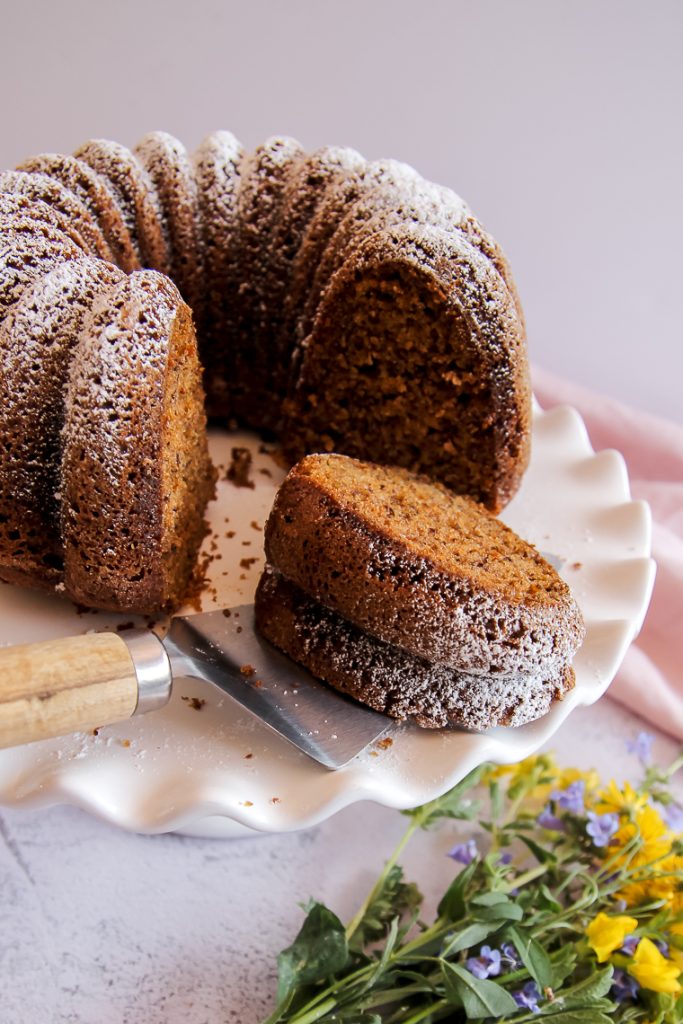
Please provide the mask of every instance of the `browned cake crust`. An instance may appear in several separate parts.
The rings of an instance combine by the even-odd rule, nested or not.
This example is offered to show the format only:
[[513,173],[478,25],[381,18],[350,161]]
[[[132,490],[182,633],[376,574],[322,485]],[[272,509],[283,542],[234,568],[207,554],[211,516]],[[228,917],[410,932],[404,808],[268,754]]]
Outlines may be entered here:
[[268,271],[268,299],[265,305],[263,333],[268,340],[269,355],[265,369],[265,389],[272,401],[264,411],[264,426],[278,432],[282,426],[280,402],[272,400],[274,396],[284,397],[288,392],[292,359],[296,337],[296,322],[301,309],[291,301],[296,280],[301,288],[301,256],[309,229],[319,207],[337,184],[355,172],[364,162],[360,154],[350,148],[326,146],[310,154],[302,153],[292,166],[286,182],[280,217],[272,235],[271,255]]
[[93,169],[99,176],[107,181],[121,211],[142,266],[154,269],[164,273],[169,273],[169,259],[168,246],[162,225],[161,209],[152,181],[144,168],[131,151],[119,143],[103,139],[91,139],[78,148],[74,155]]
[[204,301],[207,321],[202,351],[208,412],[225,420],[230,414],[230,375],[227,369],[231,355],[231,347],[235,336],[236,298],[239,276],[236,238],[238,229],[236,209],[244,151],[238,139],[231,132],[217,131],[206,137],[194,155],[193,164],[198,196],[205,275]]
[[113,255],[107,242],[94,217],[77,196],[55,179],[43,174],[14,171],[5,171],[0,174],[0,192],[15,195],[21,195],[32,201],[40,201],[63,218],[62,229],[68,225],[70,235],[89,255],[112,261]]
[[134,153],[151,179],[159,201],[164,229],[167,235],[171,277],[191,309],[198,328],[204,328],[203,304],[204,274],[200,245],[200,230],[197,188],[190,159],[183,144],[168,133],[159,131],[146,134],[135,147]]
[[302,460],[289,474],[280,489],[265,528],[266,559],[308,595],[374,637],[423,658],[469,673],[520,675],[568,663],[584,636],[583,618],[566,584],[538,552],[482,507],[439,486],[400,469],[377,466],[337,455],[313,455]]
[[82,251],[75,241],[54,225],[56,216],[44,204],[30,202],[26,197],[0,194],[0,321],[22,294],[24,289],[39,275],[48,271],[60,262],[82,256]]
[[124,222],[123,215],[109,184],[86,163],[68,155],[56,154],[40,154],[24,161],[18,166],[17,170],[47,175],[57,180],[76,195],[92,214],[102,230],[114,256],[114,261],[122,270],[129,272],[142,266],[133,244],[130,233]]
[[273,405],[273,397],[268,387],[268,371],[272,358],[267,312],[271,305],[271,259],[273,236],[282,211],[288,177],[292,167],[303,151],[299,143],[290,137],[274,136],[256,148],[242,164],[239,190],[236,197],[237,228],[235,242],[239,271],[234,298],[234,337],[228,362],[231,391],[229,414],[248,426],[259,429],[264,426]]
[[46,237],[59,236],[67,239],[81,250],[86,251],[84,239],[69,217],[49,204],[21,193],[0,192],[0,236],[5,237],[11,232],[16,237],[41,236]]
[[53,270],[36,278],[0,325],[0,392],[4,397],[0,407],[0,547],[0,577],[7,582],[50,588],[62,580],[63,558],[57,495],[61,485],[61,436],[64,398],[71,354],[79,336],[80,328],[95,299],[125,276],[109,262],[85,257],[58,263]]
[[191,315],[172,282],[153,271],[140,271],[122,280],[103,300],[95,303],[91,320],[83,330],[73,361],[65,406],[61,498],[66,592],[76,600],[93,606],[141,612],[175,608],[185,596],[205,529],[204,508],[214,489],[215,475],[208,456],[200,372]]
[[469,675],[444,665],[433,664],[370,636],[309,597],[272,568],[267,567],[259,583],[255,601],[256,625],[263,636],[314,675],[339,690],[377,710],[399,719],[409,719],[426,728],[458,726],[477,731],[497,726],[519,726],[539,718],[574,685],[574,670],[564,665],[541,667],[532,672],[507,675]]

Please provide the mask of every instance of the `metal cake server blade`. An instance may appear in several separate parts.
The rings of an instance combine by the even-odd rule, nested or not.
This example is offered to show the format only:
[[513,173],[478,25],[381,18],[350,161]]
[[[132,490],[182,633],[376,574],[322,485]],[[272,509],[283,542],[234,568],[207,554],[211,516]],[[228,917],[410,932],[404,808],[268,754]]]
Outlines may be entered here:
[[161,639],[150,630],[132,629],[117,633],[99,632],[0,649],[0,748],[97,728],[156,710],[169,702],[174,682],[184,678],[200,679],[216,686],[284,738],[328,769],[339,769],[389,728],[388,719],[322,684],[255,633],[253,604],[229,609],[174,618],[166,637]]
[[351,700],[320,682],[258,635],[255,631],[253,605],[246,604],[230,609],[174,618],[163,644],[169,656],[175,683],[181,677],[202,679],[215,685],[277,733],[322,765],[333,770],[342,767],[389,728],[389,722],[385,716]]

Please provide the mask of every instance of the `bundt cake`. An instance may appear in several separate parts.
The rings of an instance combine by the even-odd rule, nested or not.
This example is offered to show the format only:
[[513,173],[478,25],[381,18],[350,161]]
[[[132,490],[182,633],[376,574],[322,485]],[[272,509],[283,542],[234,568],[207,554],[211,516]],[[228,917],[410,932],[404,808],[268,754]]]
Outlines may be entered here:
[[[210,134],[192,157],[172,136],[155,131],[131,151],[116,143],[94,138],[69,155],[39,154],[0,176],[0,371],[15,389],[32,374],[51,379],[15,393],[14,410],[27,398],[26,421],[3,414],[0,431],[3,510],[13,505],[8,483],[28,458],[38,458],[53,496],[21,532],[8,512],[0,522],[0,578],[60,588],[85,603],[147,612],[179,602],[188,564],[194,560],[202,530],[200,506],[210,492],[190,315],[175,289],[157,275],[169,275],[194,313],[208,414],[223,424],[237,423],[276,435],[283,457],[292,463],[309,451],[335,451],[422,472],[498,511],[515,492],[529,457],[530,394],[521,309],[505,257],[459,198],[395,161],[368,162],[353,150],[327,147],[310,154],[289,137],[274,137],[248,154],[229,131]],[[154,498],[148,511],[162,525],[143,540],[142,512],[126,489],[116,497],[109,473],[117,444],[117,474],[127,465]],[[40,455],[18,438],[35,420],[40,388],[66,397],[52,408]],[[169,445],[195,487],[195,501],[156,462]],[[187,396],[176,405],[191,417],[185,431],[167,420],[170,394]],[[35,361],[14,363],[24,334],[31,337]],[[76,487],[63,486],[79,459],[90,468]],[[114,545],[108,520],[122,527],[126,507],[134,519]],[[87,410],[95,379],[107,380],[108,396],[100,384],[91,417]],[[139,389],[129,374],[133,362],[142,371]],[[26,491],[26,502],[38,501],[38,484]],[[113,555],[127,543],[127,557],[117,563]],[[91,369],[106,357],[106,373]],[[156,383],[144,377],[147,359]]]
[[545,713],[552,701],[573,686],[572,658],[585,635],[581,613],[565,583],[539,553],[478,503],[401,468],[385,467],[334,454],[308,456],[292,469],[279,490],[265,529],[267,566],[256,593],[256,624],[265,637],[331,685],[397,718],[413,717],[425,727],[453,723],[473,728],[522,723]]

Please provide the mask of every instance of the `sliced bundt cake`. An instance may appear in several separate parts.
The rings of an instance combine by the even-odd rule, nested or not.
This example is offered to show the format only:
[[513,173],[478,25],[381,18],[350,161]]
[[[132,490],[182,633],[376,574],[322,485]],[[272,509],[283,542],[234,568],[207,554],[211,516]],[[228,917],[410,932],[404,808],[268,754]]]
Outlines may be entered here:
[[[172,276],[195,310],[208,413],[222,423],[237,423],[277,434],[283,457],[293,462],[308,451],[337,451],[422,472],[499,510],[515,492],[529,458],[530,394],[521,308],[505,257],[457,195],[425,181],[410,167],[391,160],[368,162],[353,150],[327,147],[309,155],[293,138],[274,136],[248,155],[229,131],[208,135],[192,159],[170,135],[155,131],[132,150],[108,140],[90,139],[71,156],[43,154],[0,176],[0,360],[12,360],[25,330],[40,334],[31,318],[51,293],[52,272],[68,261],[104,257],[122,273],[135,275],[143,266]],[[157,600],[168,605],[183,589],[168,582],[173,572],[186,579],[185,563],[196,549],[198,530],[188,528],[181,544],[183,507],[190,519],[208,493],[204,427],[192,358],[176,358],[191,332],[190,313],[168,281],[143,275],[94,293],[95,272],[64,271],[73,324],[56,298],[40,340],[47,354],[34,364],[53,374],[57,392],[72,351],[77,351],[69,401],[64,468],[74,472],[73,452],[85,447],[88,395],[97,393],[91,420],[102,452],[108,413],[120,452],[155,452],[160,460],[171,435],[179,463],[186,448],[188,480],[197,477],[196,508],[179,483],[172,526],[165,521],[147,548],[140,538],[144,516],[127,484],[109,506],[102,466],[91,502],[79,489],[62,516],[70,553],[64,586],[83,602],[135,607]],[[176,373],[161,373],[163,337],[170,352],[168,366],[184,367],[190,425],[184,437],[151,416],[149,439],[141,427],[125,439],[125,424],[143,424],[152,391],[162,410]],[[23,534],[7,526],[4,544],[6,577],[33,578],[42,560],[48,567],[43,584],[52,583],[59,573],[60,540],[46,529],[44,550],[34,544],[27,562]],[[112,551],[121,552],[106,529],[97,533],[113,509],[123,532],[123,508],[132,515],[135,556],[120,561],[126,582],[117,594]],[[172,532],[185,553],[166,574],[173,558],[163,546]],[[27,367],[2,367],[9,380],[25,380]],[[168,491],[160,470],[152,509]],[[62,496],[67,493],[56,472],[46,477]],[[109,356],[105,376],[87,366]],[[109,335],[129,339],[113,348],[102,340]],[[129,375],[133,361],[140,370],[138,387]],[[5,426],[10,449],[18,427]],[[8,315],[27,294],[21,316]],[[97,391],[91,384],[99,376],[108,382]],[[33,283],[46,275],[45,291]],[[101,570],[100,590],[91,582]]]

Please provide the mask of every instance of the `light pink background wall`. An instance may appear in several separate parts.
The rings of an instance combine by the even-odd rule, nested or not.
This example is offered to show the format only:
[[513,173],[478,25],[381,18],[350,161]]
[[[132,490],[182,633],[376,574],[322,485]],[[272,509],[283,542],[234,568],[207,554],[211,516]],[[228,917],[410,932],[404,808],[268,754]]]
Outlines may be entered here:
[[112,3],[38,0],[2,5],[0,166],[11,166],[28,154],[47,150],[68,151],[90,136],[107,136],[131,145],[152,127],[168,129],[193,147],[209,129],[228,127],[251,147],[273,132],[295,135],[309,148],[328,142],[352,145],[370,157],[393,156],[415,164],[425,175],[459,190],[503,245],[512,261],[527,314],[532,358],[542,365],[652,411],[683,420],[683,329],[680,318],[683,295],[683,4],[678,0],[468,0],[379,0],[244,2],[145,0]]

